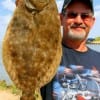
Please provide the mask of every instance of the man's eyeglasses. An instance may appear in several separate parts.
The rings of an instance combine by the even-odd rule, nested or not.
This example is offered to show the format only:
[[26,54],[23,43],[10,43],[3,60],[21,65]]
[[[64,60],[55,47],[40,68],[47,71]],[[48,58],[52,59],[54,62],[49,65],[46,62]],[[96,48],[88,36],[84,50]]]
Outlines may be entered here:
[[65,15],[66,18],[69,18],[73,19],[80,15],[83,20],[90,20],[93,16],[93,14],[89,12],[87,13],[83,13],[71,12],[66,12]]

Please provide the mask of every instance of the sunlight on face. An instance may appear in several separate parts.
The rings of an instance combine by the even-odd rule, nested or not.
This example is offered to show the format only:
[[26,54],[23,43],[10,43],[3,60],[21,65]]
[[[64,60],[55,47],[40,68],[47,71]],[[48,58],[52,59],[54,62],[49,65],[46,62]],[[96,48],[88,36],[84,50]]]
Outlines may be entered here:
[[82,40],[86,39],[86,38],[88,35],[92,26],[93,26],[94,22],[94,20],[95,20],[93,15],[89,7],[86,5],[80,2],[74,2],[74,3],[70,5],[66,8],[65,15],[62,16],[62,20],[60,21],[62,21],[63,31],[63,35],[65,40],[69,38],[70,39],[78,40]]

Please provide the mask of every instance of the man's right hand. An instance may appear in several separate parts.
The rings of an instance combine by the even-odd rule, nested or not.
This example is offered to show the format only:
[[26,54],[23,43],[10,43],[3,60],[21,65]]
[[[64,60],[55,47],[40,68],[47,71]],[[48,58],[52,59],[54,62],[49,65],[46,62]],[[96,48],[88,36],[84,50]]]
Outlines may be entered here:
[[15,3],[17,7],[19,0],[16,0]]

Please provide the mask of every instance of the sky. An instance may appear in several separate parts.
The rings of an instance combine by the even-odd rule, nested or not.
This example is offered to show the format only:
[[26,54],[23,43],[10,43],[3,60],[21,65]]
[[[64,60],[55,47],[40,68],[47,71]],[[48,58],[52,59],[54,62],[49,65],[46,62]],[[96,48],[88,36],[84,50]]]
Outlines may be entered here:
[[[2,40],[5,34],[8,24],[10,21],[13,14],[14,9],[16,8],[15,4],[15,0],[0,0],[0,40]],[[89,36],[88,37],[92,38],[99,37],[100,35],[100,0],[93,0],[94,2],[95,15],[96,19],[95,23],[91,31],[90,32]],[[56,0],[56,1],[58,8],[59,12],[60,12],[62,7],[63,1],[64,0]]]

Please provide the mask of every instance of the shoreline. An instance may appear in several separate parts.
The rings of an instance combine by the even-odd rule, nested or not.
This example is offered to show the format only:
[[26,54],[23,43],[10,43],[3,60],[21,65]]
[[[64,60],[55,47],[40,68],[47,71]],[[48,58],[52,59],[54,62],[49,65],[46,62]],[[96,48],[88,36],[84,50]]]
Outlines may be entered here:
[[2,81],[0,81],[0,100],[20,100],[21,91],[14,86],[16,85],[10,85],[8,86],[4,80]]
[[18,95],[14,94],[7,90],[0,90],[0,100],[20,100],[20,95]]

